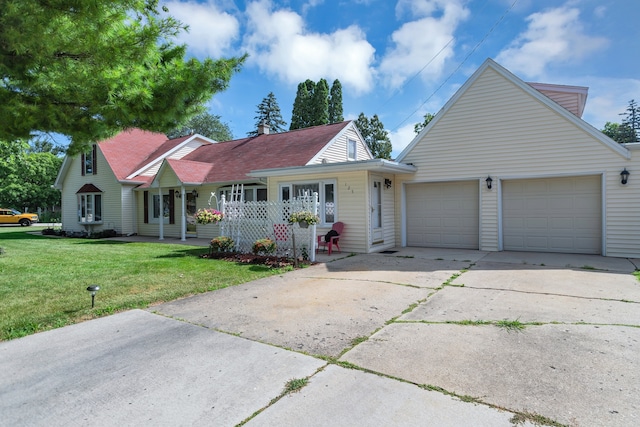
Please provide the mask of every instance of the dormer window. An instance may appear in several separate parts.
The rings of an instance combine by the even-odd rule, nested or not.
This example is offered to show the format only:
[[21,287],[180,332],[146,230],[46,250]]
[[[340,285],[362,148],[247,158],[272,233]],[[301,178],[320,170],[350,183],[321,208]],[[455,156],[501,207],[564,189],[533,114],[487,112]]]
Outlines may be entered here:
[[347,159],[350,160],[356,160],[357,156],[357,148],[356,141],[351,139],[349,139],[347,143]]

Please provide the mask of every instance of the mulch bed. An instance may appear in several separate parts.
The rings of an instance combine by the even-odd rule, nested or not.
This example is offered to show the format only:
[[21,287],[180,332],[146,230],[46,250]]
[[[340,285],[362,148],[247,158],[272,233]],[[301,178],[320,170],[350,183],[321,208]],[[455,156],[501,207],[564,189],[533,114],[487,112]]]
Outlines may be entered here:
[[[246,264],[264,265],[272,268],[295,267],[294,258],[271,256],[239,253],[213,252],[213,253],[204,254],[199,257],[209,259],[215,259]],[[298,267],[306,266],[313,264],[308,260],[298,260]]]

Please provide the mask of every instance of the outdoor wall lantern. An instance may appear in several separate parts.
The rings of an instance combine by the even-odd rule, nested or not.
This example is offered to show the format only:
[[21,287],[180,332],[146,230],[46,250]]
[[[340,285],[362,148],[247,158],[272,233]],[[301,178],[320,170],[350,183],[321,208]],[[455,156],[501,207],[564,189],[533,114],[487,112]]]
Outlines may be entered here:
[[91,285],[87,287],[87,291],[89,291],[91,296],[91,307],[94,308],[95,294],[96,296],[97,291],[99,291],[100,287],[96,285]]
[[385,178],[384,183],[386,189],[388,189],[392,186],[392,182],[391,179]]
[[196,189],[195,189],[193,190],[192,191],[192,195],[196,198],[198,197],[198,193]]
[[492,189],[492,183],[493,179],[489,176],[488,176],[485,181],[486,181],[487,189]]
[[181,192],[179,191],[174,191],[175,195],[176,198],[180,199],[181,197]]
[[625,167],[624,170],[620,173],[621,179],[621,183],[622,185],[626,185],[628,181],[628,176],[629,178],[630,173]]

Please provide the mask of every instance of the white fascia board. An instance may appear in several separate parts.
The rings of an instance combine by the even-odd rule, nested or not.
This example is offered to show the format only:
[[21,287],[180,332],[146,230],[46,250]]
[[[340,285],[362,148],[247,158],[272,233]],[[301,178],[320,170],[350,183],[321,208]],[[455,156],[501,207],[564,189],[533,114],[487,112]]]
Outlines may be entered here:
[[71,158],[69,156],[65,155],[63,162],[58,173],[55,181],[53,187],[59,190],[62,190],[62,182],[68,171],[70,167],[71,162]]
[[137,170],[128,175],[125,179],[129,179],[141,174],[159,162],[163,160],[189,143],[195,139],[200,139],[207,143],[202,145],[206,145],[216,143],[216,141],[210,139],[205,137],[198,134],[191,135],[192,136],[173,148],[147,163]]
[[251,171],[248,175],[252,177],[264,177],[287,176],[316,173],[332,173],[362,171],[375,171],[399,174],[404,173],[408,174],[417,172],[417,168],[413,165],[403,164],[382,159],[371,159],[373,160],[352,161],[336,163],[318,164],[304,166],[268,169],[257,170]]

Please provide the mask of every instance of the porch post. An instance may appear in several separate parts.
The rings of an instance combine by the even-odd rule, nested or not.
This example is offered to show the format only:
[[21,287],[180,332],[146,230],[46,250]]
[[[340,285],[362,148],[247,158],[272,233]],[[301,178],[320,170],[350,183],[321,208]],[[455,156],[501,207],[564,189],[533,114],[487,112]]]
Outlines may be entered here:
[[[311,227],[309,251],[309,257],[311,262],[315,262],[316,248],[315,249],[316,243],[316,223]],[[318,193],[314,191],[313,196],[313,201],[311,211],[314,215],[318,215]]]
[[181,241],[185,241],[186,239],[186,197],[185,190],[184,186],[181,186],[180,190],[181,212]]
[[160,186],[158,190],[159,200],[159,240],[164,240],[164,207],[162,189]]

